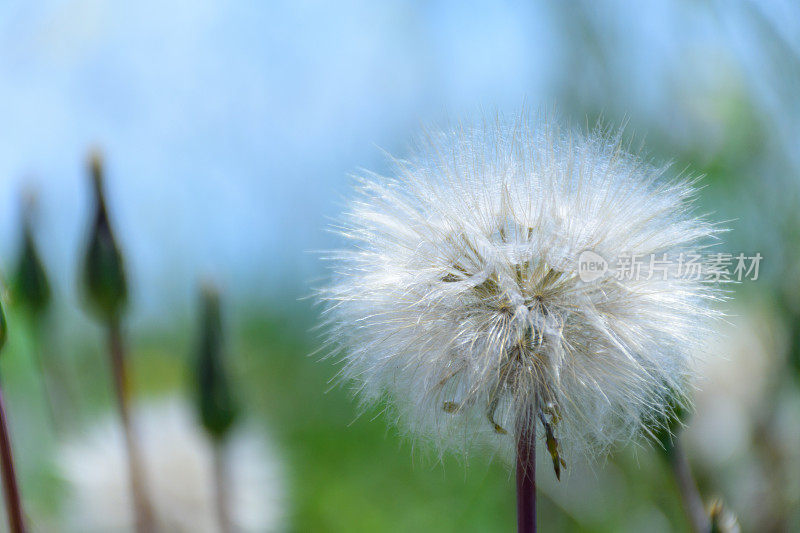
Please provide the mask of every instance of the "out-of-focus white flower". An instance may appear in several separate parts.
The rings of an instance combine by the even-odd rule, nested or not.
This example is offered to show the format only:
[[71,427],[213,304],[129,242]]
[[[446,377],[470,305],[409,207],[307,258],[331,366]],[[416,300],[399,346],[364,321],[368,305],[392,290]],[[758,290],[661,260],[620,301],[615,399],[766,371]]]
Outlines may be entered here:
[[[707,348],[707,353],[720,356],[706,359],[701,369],[704,377],[695,396],[696,410],[684,433],[690,454],[694,455],[696,464],[713,472],[717,480],[727,480],[726,501],[739,517],[744,530],[757,530],[767,524],[792,523],[791,510],[798,509],[800,502],[800,484],[794,473],[800,471],[800,421],[797,416],[800,405],[800,395],[794,387],[785,385],[790,339],[773,301],[761,301],[752,298],[745,303],[734,306],[716,338]],[[747,483],[735,482],[746,478]]]
[[719,466],[750,454],[751,440],[755,423],[764,416],[762,412],[769,388],[774,385],[773,377],[777,369],[784,365],[785,342],[782,332],[775,327],[778,322],[763,305],[756,302],[749,302],[747,306],[737,306],[731,309],[728,317],[703,352],[715,356],[702,359],[700,368],[703,378],[699,383],[699,390],[695,395],[696,411],[689,422],[685,435],[699,462],[709,466]]
[[[201,533],[220,531],[214,496],[213,447],[200,427],[192,410],[181,400],[173,398],[166,401],[142,404],[134,412],[136,428],[145,466],[145,479],[160,531]],[[116,532],[133,531],[134,524],[127,471],[123,436],[116,417],[109,417],[80,438],[65,445],[59,455],[59,466],[69,485],[70,493],[63,510],[64,526],[80,532]],[[264,439],[264,435],[254,430],[238,430],[232,434],[225,451],[228,470],[228,503],[233,532],[264,532],[283,531],[285,515],[284,486],[281,464],[271,444]]]
[[[719,295],[711,284],[679,272],[681,253],[702,252],[719,230],[693,211],[694,183],[626,152],[619,139],[601,131],[586,135],[545,123],[533,127],[526,117],[512,122],[497,121],[473,127],[461,125],[443,132],[427,132],[410,160],[395,161],[395,177],[368,176],[357,180],[356,192],[337,228],[350,247],[330,254],[336,279],[321,291],[331,343],[344,359],[343,376],[353,381],[367,403],[386,396],[416,434],[433,437],[441,446],[469,444],[481,435],[498,443],[511,441],[493,435],[525,430],[527,424],[542,422],[550,444],[557,445],[554,436],[571,451],[599,452],[612,442],[634,436],[654,421],[664,420],[674,402],[686,402],[685,393],[693,375],[693,359],[715,314],[707,304]],[[588,250],[590,259],[619,265],[593,280],[580,275],[579,257]],[[667,260],[666,273],[651,266],[651,258]],[[625,274],[625,257],[639,262]]]

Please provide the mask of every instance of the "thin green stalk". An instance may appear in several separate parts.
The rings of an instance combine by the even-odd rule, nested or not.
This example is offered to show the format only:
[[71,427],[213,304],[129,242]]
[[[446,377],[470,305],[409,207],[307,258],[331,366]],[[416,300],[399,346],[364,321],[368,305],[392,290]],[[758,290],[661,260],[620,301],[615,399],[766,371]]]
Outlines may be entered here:
[[155,523],[154,514],[146,490],[145,477],[140,453],[134,433],[129,406],[129,391],[128,378],[123,341],[119,321],[113,319],[109,324],[109,345],[116,396],[123,429],[126,451],[131,492],[136,520],[136,532],[141,533],[150,533],[155,531]]
[[706,533],[710,531],[711,524],[692,473],[689,462],[682,445],[676,436],[668,456],[669,463],[680,494],[684,510],[694,533]]
[[221,533],[230,533],[232,529],[230,517],[229,502],[228,494],[229,490],[228,467],[225,455],[225,442],[219,439],[215,439],[213,443],[214,481],[215,501],[218,520]]

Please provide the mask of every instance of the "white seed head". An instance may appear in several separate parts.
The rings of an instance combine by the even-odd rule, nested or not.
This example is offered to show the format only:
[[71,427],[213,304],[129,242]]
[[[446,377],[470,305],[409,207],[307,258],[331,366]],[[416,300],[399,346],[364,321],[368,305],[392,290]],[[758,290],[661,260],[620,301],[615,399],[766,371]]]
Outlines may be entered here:
[[[601,131],[584,134],[522,119],[472,127],[462,126],[423,136],[410,160],[394,161],[394,177],[371,175],[358,179],[355,192],[337,229],[349,246],[330,255],[335,280],[321,291],[331,348],[343,358],[343,376],[355,383],[367,404],[385,398],[417,436],[434,438],[443,448],[489,440],[509,450],[514,440],[500,434],[518,432],[539,421],[568,452],[601,452],[616,440],[628,439],[665,419],[673,405],[685,403],[698,346],[702,345],[713,312],[708,301],[719,297],[714,287],[694,276],[654,275],[647,263],[651,255],[672,258],[708,245],[719,229],[693,212],[694,183],[626,152],[618,138]],[[629,279],[607,273],[587,282],[579,273],[579,257],[588,250],[593,258],[643,257],[640,274]]]
[[[210,533],[220,531],[214,489],[214,461],[212,444],[198,423],[193,411],[183,401],[173,398],[157,403],[143,404],[134,411],[135,430],[143,457],[145,481],[159,531]],[[68,485],[69,494],[63,509],[64,525],[71,531],[89,532],[134,531],[134,524],[124,441],[117,417],[109,417],[98,424],[81,437],[64,445],[58,454],[59,467]],[[260,432],[253,429],[234,430],[225,449],[229,512],[233,530],[239,532],[272,532],[285,530],[284,490],[281,464],[271,445]]]

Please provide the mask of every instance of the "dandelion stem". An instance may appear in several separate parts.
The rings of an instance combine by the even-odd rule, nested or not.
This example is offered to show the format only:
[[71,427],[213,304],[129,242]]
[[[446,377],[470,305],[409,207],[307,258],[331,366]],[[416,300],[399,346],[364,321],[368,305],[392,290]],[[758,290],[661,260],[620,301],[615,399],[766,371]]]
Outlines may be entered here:
[[225,459],[225,442],[221,439],[213,439],[214,480],[215,500],[219,524],[221,533],[228,533],[232,531],[228,504],[228,487],[229,489],[227,463]]
[[136,519],[136,532],[141,533],[152,533],[155,529],[153,512],[145,489],[144,474],[142,467],[141,457],[134,434],[129,407],[129,391],[124,348],[119,320],[114,319],[109,322],[109,345],[115,389],[124,435],[128,465],[130,485]]
[[536,420],[534,416],[534,407],[530,405],[525,416],[518,422],[517,433],[517,454],[516,477],[517,499],[517,525],[518,533],[536,533],[536,495],[535,472],[535,456]]
[[1,389],[0,392],[0,460],[2,468],[3,488],[10,529],[11,533],[24,533],[26,530],[24,522],[21,501],[15,471],[10,439]]
[[706,512],[689,464],[688,458],[677,437],[669,451],[669,461],[681,498],[683,507],[694,533],[705,533],[709,531],[711,526],[709,518]]

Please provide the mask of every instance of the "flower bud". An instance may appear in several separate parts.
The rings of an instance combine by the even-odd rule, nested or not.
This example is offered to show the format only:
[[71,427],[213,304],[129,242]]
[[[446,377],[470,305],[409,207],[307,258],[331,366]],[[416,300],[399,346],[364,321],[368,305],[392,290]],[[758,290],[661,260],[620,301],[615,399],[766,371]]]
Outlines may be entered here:
[[197,396],[201,421],[205,429],[214,439],[224,439],[237,417],[237,410],[230,387],[223,358],[223,337],[219,294],[213,287],[204,287],[201,296],[201,308],[199,338],[196,361]]
[[127,302],[127,283],[123,259],[109,222],[103,187],[102,163],[99,154],[92,154],[90,165],[94,188],[96,210],[84,261],[83,284],[88,302],[93,311],[103,318],[109,320],[117,319],[124,309]]
[[23,224],[22,247],[14,279],[14,295],[19,304],[27,309],[34,318],[41,316],[47,309],[51,300],[51,289],[44,266],[38,251],[33,235],[32,211],[33,207],[32,201],[28,201],[25,210]]
[[2,301],[0,298],[0,352],[3,348],[7,339],[7,324],[5,316],[3,309]]

